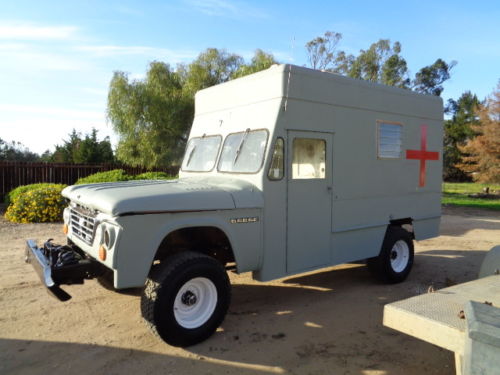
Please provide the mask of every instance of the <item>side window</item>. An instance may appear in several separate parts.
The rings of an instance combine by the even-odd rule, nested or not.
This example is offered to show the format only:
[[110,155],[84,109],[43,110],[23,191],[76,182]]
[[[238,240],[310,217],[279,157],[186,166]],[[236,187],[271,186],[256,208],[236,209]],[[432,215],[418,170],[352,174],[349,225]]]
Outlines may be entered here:
[[268,173],[268,178],[271,180],[281,180],[284,175],[284,139],[280,137],[276,140],[274,148],[271,162],[270,167]]
[[402,125],[393,123],[377,122],[378,129],[377,130],[378,146],[377,157],[383,159],[397,159],[401,158],[402,132]]
[[296,138],[293,140],[292,173],[292,179],[325,179],[326,144],[325,140],[319,139]]

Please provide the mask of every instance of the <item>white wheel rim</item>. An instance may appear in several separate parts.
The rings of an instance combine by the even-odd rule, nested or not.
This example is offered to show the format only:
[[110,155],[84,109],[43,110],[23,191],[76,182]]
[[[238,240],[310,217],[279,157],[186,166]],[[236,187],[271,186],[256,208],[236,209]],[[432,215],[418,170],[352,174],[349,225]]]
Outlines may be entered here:
[[390,257],[391,265],[392,269],[397,273],[401,272],[405,269],[409,262],[410,250],[408,244],[403,240],[398,240],[394,245],[391,251]]
[[200,327],[210,319],[216,307],[217,301],[217,290],[213,282],[207,278],[199,277],[190,280],[181,287],[176,296],[174,303],[174,315],[178,324],[187,329],[194,329]]

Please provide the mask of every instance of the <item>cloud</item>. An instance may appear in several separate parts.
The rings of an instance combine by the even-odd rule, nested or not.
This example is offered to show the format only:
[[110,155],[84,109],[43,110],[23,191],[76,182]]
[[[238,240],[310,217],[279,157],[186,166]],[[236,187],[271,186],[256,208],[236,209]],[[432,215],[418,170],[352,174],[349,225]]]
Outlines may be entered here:
[[54,150],[54,145],[58,144],[61,145],[64,141],[68,139],[68,135],[73,129],[83,134],[87,134],[91,132],[92,128],[98,129],[98,139],[102,139],[107,136],[110,136],[113,145],[117,144],[118,138],[107,124],[104,118],[100,121],[94,121],[90,122],[86,120],[77,118],[54,119],[48,118],[41,118],[34,116],[24,116],[21,118],[17,118],[10,122],[8,127],[0,124],[2,131],[2,140],[21,142],[25,146],[31,151],[41,154],[47,149]]
[[12,52],[17,51],[21,51],[25,48],[25,44],[19,43],[0,43],[0,53],[3,51]]
[[75,26],[65,26],[43,25],[36,24],[20,21],[4,21],[0,23],[0,70],[5,71],[24,71],[30,73],[44,71],[77,71],[88,67],[87,63],[83,62],[75,56],[66,53],[67,45],[79,40],[77,33],[79,29]]
[[108,90],[103,88],[98,88],[84,87],[86,88],[82,88],[81,91],[92,95],[95,96],[106,97],[108,94]]
[[291,52],[275,51],[272,52],[272,53],[276,59],[277,60],[282,63],[295,63],[294,52],[292,49]]
[[0,25],[0,39],[19,40],[68,40],[74,38],[78,29],[76,26],[43,26],[19,22],[3,22]]
[[20,71],[35,72],[46,71],[78,71],[94,69],[96,65],[95,59],[101,59],[105,60],[110,57],[131,56],[137,56],[147,60],[156,60],[167,61],[172,64],[188,62],[194,59],[200,53],[193,50],[175,50],[143,46],[96,45],[60,45],[49,47],[29,42],[10,42],[2,43],[0,39],[0,69],[8,71]]
[[77,46],[73,48],[77,51],[88,53],[98,57],[122,56],[127,55],[139,55],[162,60],[168,61],[172,63],[182,62],[190,60],[196,57],[199,53],[192,50],[179,50],[177,51],[168,49],[143,46],[128,46],[106,45],[88,45],[86,46]]
[[269,18],[269,15],[263,11],[252,6],[244,2],[240,1],[216,0],[185,0],[185,3],[202,13],[212,16],[235,18],[241,19],[242,18]]
[[10,71],[74,71],[85,69],[89,67],[87,63],[76,57],[63,52],[58,52],[57,49],[50,51],[40,46],[34,44],[12,43],[0,43],[0,69]]
[[74,129],[85,134],[90,132],[93,126],[99,130],[98,136],[100,140],[106,136],[111,136],[112,142],[116,144],[116,137],[111,128],[106,123],[106,116],[104,108],[101,110],[92,109],[88,110],[78,108],[64,107],[56,107],[33,105],[0,104],[0,113],[2,113],[0,120],[0,126],[2,139],[19,141],[29,148],[30,150],[38,153],[42,153],[47,149],[53,149],[55,144],[62,144],[64,139],[68,139],[68,134]]
[[71,117],[81,119],[88,121],[91,120],[100,121],[104,119],[105,115],[105,111],[93,111],[74,109],[57,107],[53,107],[30,105],[6,104],[0,104],[0,112],[4,114],[8,113],[22,115],[31,114],[38,115],[42,115],[54,118],[64,118]]

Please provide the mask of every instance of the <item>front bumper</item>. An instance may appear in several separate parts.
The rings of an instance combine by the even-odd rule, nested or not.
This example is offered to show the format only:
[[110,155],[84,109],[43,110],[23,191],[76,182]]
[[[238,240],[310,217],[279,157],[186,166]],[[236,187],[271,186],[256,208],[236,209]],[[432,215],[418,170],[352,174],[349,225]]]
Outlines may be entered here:
[[[60,285],[83,284],[85,279],[91,279],[101,275],[105,272],[105,267],[98,262],[88,257],[76,247],[53,245],[50,240],[46,242],[42,248],[38,247],[35,241],[30,239],[26,241],[25,261],[33,266],[39,276],[42,283],[47,289],[49,293],[61,301],[68,301],[71,297],[67,292],[61,289]],[[61,254],[69,254],[71,261],[65,262]]]

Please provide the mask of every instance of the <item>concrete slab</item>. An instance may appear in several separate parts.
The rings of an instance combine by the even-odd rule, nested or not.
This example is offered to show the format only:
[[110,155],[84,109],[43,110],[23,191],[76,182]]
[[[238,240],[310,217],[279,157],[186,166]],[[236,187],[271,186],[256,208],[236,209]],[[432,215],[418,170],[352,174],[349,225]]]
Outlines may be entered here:
[[495,306],[500,306],[500,275],[493,275],[484,278],[442,289],[435,292],[417,296],[385,305],[383,323],[384,325],[433,344],[455,352],[456,356],[462,356],[464,352],[466,329],[466,320],[459,317],[460,312],[465,310],[469,301],[475,301],[481,303],[490,302]]

